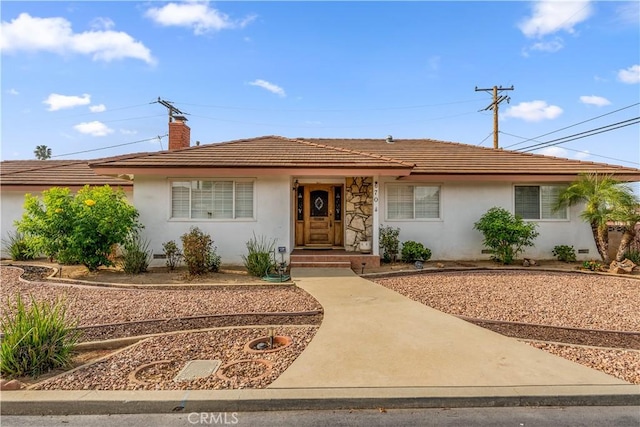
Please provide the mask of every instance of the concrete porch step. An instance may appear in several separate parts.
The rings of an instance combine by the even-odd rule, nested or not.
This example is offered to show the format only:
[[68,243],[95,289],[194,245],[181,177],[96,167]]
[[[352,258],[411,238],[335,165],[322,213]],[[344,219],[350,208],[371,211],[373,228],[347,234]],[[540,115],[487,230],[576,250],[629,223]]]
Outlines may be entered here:
[[291,268],[305,267],[326,268],[351,268],[351,261],[294,261],[292,260],[290,264]]

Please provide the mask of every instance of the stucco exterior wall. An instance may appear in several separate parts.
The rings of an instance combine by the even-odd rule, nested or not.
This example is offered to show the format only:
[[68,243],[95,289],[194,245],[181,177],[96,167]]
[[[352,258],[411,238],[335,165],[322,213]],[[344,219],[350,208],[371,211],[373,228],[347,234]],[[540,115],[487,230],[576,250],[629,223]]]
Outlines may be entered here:
[[21,219],[23,210],[25,191],[9,191],[3,190],[1,194],[0,207],[0,223],[1,231],[0,250],[2,258],[6,258],[10,256],[5,248],[5,242],[7,241],[9,234],[15,232],[14,221]]
[[[254,234],[258,237],[264,236],[276,240],[276,252],[278,246],[286,246],[287,252],[291,252],[291,184],[288,176],[262,177],[256,178],[254,185],[254,219],[228,220],[217,220],[171,219],[171,202],[170,183],[169,179],[137,176],[135,180],[134,204],[140,213],[140,220],[145,227],[143,234],[150,242],[150,248],[154,254],[163,254],[162,243],[173,239],[181,248],[180,236],[188,231],[191,226],[198,226],[202,231],[211,235],[224,264],[242,264],[242,256],[247,254],[246,243]],[[152,266],[162,266],[166,262],[162,259],[152,260]],[[276,257],[280,261],[280,254]]]
[[[382,180],[380,188],[381,199],[380,212],[380,224],[400,228],[400,242],[411,240],[421,242],[432,251],[432,260],[474,260],[489,259],[490,255],[482,254],[482,234],[473,228],[473,224],[491,207],[498,206],[514,212],[514,183],[486,183],[424,182],[425,185],[441,185],[440,219],[403,221],[386,219],[386,208],[385,184],[398,181]],[[599,259],[589,225],[580,219],[581,206],[573,206],[569,212],[569,220],[549,221],[537,221],[539,234],[535,242],[535,247],[529,248],[522,256],[538,259],[553,259],[552,248],[557,245],[573,245],[576,251],[580,249],[589,249],[589,254],[577,254],[578,260]]]

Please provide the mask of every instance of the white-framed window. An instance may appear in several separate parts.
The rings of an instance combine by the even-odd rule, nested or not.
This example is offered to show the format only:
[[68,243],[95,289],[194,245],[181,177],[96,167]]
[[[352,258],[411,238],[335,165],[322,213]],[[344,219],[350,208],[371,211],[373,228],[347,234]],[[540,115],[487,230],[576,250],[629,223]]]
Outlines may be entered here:
[[391,184],[386,186],[386,216],[388,220],[401,220],[440,219],[440,186],[426,185],[401,185]]
[[254,219],[254,181],[220,180],[194,180],[192,181],[171,181],[171,218],[202,219]]
[[515,201],[515,214],[525,219],[532,220],[564,220],[568,219],[568,212],[566,208],[560,209],[554,212],[554,208],[558,200],[559,194],[567,187],[560,185],[517,185],[514,187]]

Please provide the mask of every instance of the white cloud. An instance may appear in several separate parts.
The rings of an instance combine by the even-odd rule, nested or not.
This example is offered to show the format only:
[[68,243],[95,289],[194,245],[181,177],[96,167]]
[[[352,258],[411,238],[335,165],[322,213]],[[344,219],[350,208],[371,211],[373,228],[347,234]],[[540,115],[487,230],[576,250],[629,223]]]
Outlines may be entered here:
[[618,79],[624,83],[631,84],[640,83],[640,65],[636,64],[627,68],[628,69],[623,69],[618,71]]
[[[70,22],[61,17],[47,18],[33,17],[26,13],[22,13],[10,22],[2,22],[0,29],[0,50],[9,53],[21,51],[46,51],[61,54],[75,53],[91,55],[94,60],[112,61],[110,60],[129,58],[140,59],[152,65],[155,61],[149,49],[126,33],[107,30],[95,30],[78,33],[73,32]],[[103,20],[101,26],[110,25]]]
[[568,158],[568,151],[561,147],[556,146],[552,146],[550,147],[546,147],[541,149],[536,152],[540,154],[548,156],[561,157]]
[[581,151],[577,152],[574,154],[574,158],[580,160],[584,160],[592,156],[588,150],[584,150],[586,151]]
[[640,22],[640,3],[636,1],[630,1],[623,3],[616,8],[617,20],[624,24],[628,24],[637,26]]
[[12,88],[7,90],[7,93],[11,95],[19,95],[19,91],[18,91],[14,88]]
[[103,112],[106,110],[106,106],[104,104],[100,104],[98,105],[93,105],[89,107],[89,110],[94,113]]
[[557,37],[552,41],[542,42],[544,41],[534,43],[530,48],[530,50],[542,51],[549,52],[556,52],[560,50],[564,47],[564,43],[562,39]]
[[138,133],[138,132],[139,131],[135,130],[119,129],[120,133],[124,135],[134,135]]
[[511,107],[506,110],[504,117],[508,117],[519,118],[531,122],[535,122],[547,119],[554,119],[562,114],[563,110],[559,107],[554,105],[548,105],[546,101],[536,100],[529,102],[521,102],[520,104]]
[[260,79],[256,79],[255,81],[249,83],[249,85],[257,86],[276,94],[281,97],[285,97],[286,95],[284,89],[279,86],[264,80]]
[[112,29],[115,25],[114,21],[107,17],[99,17],[92,20],[90,25],[93,30],[108,30]]
[[608,99],[598,96],[593,95],[589,96],[580,96],[580,101],[585,104],[599,106],[603,106],[610,105],[611,103]]
[[544,0],[533,3],[533,8],[532,15],[518,24],[519,28],[526,37],[540,37],[558,32],[562,30],[573,34],[575,26],[589,18],[593,10],[589,0],[566,1],[548,0]]
[[77,124],[73,128],[77,131],[81,133],[93,136],[105,136],[114,132],[113,130],[107,127],[104,123],[97,121],[93,121],[91,122],[85,122]]
[[71,108],[78,106],[90,104],[90,94],[84,94],[81,96],[70,96],[53,93],[48,96],[48,98],[42,103],[49,105],[48,111],[54,111]]
[[201,35],[211,31],[218,31],[226,29],[243,28],[255,19],[255,16],[249,16],[242,20],[232,20],[228,15],[223,13],[216,9],[209,7],[208,2],[188,2],[184,3],[170,3],[158,8],[152,8],[146,11],[145,15],[157,23],[164,26],[175,26],[192,28],[196,35]]

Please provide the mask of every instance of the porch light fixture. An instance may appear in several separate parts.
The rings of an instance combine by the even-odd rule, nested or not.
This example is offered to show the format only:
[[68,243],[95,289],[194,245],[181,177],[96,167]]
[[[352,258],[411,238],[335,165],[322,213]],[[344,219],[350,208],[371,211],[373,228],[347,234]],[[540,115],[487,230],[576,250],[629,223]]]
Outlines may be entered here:
[[296,191],[297,190],[299,186],[299,182],[297,178],[294,182],[294,184],[292,188],[292,191]]

